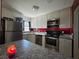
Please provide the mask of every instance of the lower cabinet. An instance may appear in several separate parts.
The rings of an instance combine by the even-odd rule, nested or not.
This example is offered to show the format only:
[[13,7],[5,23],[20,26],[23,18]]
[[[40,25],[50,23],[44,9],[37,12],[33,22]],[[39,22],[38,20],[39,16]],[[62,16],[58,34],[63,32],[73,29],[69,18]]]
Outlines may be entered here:
[[42,35],[36,35],[36,42],[35,43],[39,45],[42,45]]
[[33,34],[27,34],[27,39],[32,42],[35,43],[35,35]]
[[38,35],[34,34],[25,34],[27,35],[23,35],[23,38],[28,40],[29,41],[42,46],[45,47],[45,35],[40,35],[36,34]]
[[37,35],[31,34],[27,34],[27,39],[32,42],[39,45],[42,45],[42,35]]
[[59,41],[59,52],[65,56],[70,57],[72,57],[72,40],[68,39],[66,39],[60,38]]

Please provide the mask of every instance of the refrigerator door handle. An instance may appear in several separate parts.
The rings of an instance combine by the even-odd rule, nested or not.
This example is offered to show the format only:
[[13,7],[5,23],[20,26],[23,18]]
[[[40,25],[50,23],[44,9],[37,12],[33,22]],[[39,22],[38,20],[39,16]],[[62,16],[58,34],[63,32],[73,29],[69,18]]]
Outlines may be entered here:
[[7,30],[7,20],[5,23],[5,30]]

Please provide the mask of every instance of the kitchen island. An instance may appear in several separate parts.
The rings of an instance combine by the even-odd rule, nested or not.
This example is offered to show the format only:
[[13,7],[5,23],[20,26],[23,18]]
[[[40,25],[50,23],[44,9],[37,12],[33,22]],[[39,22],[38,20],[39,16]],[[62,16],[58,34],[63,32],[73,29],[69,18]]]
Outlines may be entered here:
[[[45,36],[48,34],[45,32],[24,32],[23,35],[23,39],[27,39],[29,41],[34,43],[42,46],[45,47],[46,41],[45,40]],[[39,44],[39,43],[40,43],[41,44]]]
[[6,51],[7,47],[13,44],[16,45],[17,52],[14,58],[12,59],[71,59],[73,58],[66,57],[61,54],[54,51],[52,51],[46,48],[40,46],[28,41],[23,39],[24,40],[21,40],[9,43],[2,45],[0,45],[0,59],[9,59],[7,54]]

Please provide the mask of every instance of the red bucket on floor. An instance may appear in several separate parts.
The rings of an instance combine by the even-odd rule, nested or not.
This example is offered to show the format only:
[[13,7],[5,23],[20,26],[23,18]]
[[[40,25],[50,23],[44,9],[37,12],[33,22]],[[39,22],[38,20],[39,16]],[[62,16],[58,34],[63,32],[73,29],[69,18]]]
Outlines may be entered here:
[[13,58],[16,53],[16,45],[10,45],[7,49],[7,53],[10,58],[11,58],[12,56]]

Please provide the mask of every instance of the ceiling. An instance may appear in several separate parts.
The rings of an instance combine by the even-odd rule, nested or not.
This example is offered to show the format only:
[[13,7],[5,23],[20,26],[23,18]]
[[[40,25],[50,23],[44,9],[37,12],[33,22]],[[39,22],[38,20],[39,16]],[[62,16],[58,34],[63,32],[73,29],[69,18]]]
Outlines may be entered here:
[[[51,12],[65,8],[72,6],[74,0],[3,0],[3,2],[5,5],[9,5],[10,6],[16,10],[22,13],[23,15],[24,13],[24,16],[30,17],[34,17],[46,14],[47,13]],[[39,9],[37,11],[33,11],[32,9],[33,5],[39,6]]]

